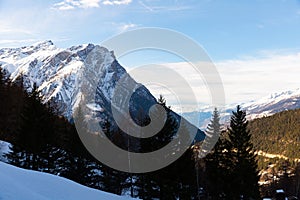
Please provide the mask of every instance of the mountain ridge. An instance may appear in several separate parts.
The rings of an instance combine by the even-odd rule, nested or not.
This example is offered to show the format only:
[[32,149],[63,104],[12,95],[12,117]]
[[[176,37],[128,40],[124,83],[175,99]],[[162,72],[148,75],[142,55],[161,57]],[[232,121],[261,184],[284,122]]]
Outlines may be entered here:
[[[300,88],[295,88],[297,89],[273,93],[257,100],[253,100],[249,102],[240,104],[243,110],[247,111],[247,120],[253,120],[259,118],[270,116],[283,111],[288,110],[294,110],[300,108]],[[184,113],[184,115],[192,124],[197,125],[201,128],[205,129],[211,118],[212,108],[205,108],[195,112]],[[233,104],[226,106],[226,108],[220,111],[221,119],[222,124],[229,124],[230,118],[233,110],[234,112],[238,104],[234,105]]]
[[[56,47],[51,40],[48,40],[29,46],[17,48],[8,48],[0,49],[0,67],[8,71],[10,75],[10,79],[14,81],[19,77],[24,77],[24,87],[29,90],[36,84],[41,94],[44,103],[49,102],[55,106],[61,114],[71,120],[74,109],[78,104],[82,98],[80,90],[76,85],[80,82],[80,73],[84,70],[99,76],[95,97],[95,101],[86,106],[91,110],[96,109],[102,119],[112,118],[111,106],[111,102],[115,87],[118,80],[125,75],[128,75],[125,69],[117,61],[112,51],[98,45],[88,44],[73,46],[65,49]],[[130,113],[132,118],[137,121],[140,110],[143,110],[143,115],[147,116],[151,106],[157,103],[156,99],[145,86],[141,85],[135,91],[131,98],[130,105]],[[178,123],[182,118],[176,113],[171,111]],[[203,132],[198,130],[199,133],[202,139],[205,137]],[[86,65],[87,59],[91,59],[93,63]],[[132,82],[136,83],[129,75],[128,77]],[[129,90],[125,83],[124,89]]]

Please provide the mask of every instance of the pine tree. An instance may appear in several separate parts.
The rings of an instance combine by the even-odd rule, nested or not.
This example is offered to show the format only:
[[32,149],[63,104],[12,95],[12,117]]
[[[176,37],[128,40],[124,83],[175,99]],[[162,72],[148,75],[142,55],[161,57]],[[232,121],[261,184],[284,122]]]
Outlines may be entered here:
[[161,94],[157,101],[161,106],[163,106],[167,114],[165,124],[161,131],[157,134],[155,135],[154,139],[157,140],[153,143],[156,143],[152,146],[156,148],[154,149],[151,151],[159,149],[166,145],[167,144],[173,139],[176,134],[177,133],[179,124],[173,115],[171,111],[171,107],[166,105],[166,101],[164,97]]
[[24,100],[26,101],[23,110],[21,114],[21,123],[16,143],[19,145],[17,146],[12,145],[10,154],[11,154],[8,158],[12,159],[11,162],[16,162],[17,159],[25,161],[21,164],[21,168],[22,167],[35,170],[42,170],[40,168],[47,167],[42,165],[46,162],[43,160],[48,158],[42,158],[42,152],[46,149],[51,137],[53,133],[52,127],[52,115],[49,111],[46,106],[42,104],[36,84],[35,83],[32,90],[29,96]]
[[26,151],[19,146],[20,145],[13,144],[8,148],[10,149],[9,153],[6,153],[5,156],[7,160],[7,162],[15,166],[23,168],[28,168],[27,165],[27,163],[25,161],[25,157]]
[[159,197],[159,190],[158,185],[155,178],[156,175],[155,172],[151,172],[153,173],[145,173],[137,175],[138,177],[135,184],[137,188],[137,197],[141,199],[149,200],[154,199],[158,199]]
[[171,177],[177,176],[177,184],[176,182],[177,187],[176,191],[178,192],[177,197],[177,199],[191,199],[196,198],[198,194],[197,175],[195,167],[195,162],[193,158],[193,150],[190,148],[186,150],[186,151],[179,159],[175,161],[174,166],[175,169]]
[[200,158],[205,157],[205,155],[209,153],[209,152],[219,139],[221,132],[220,116],[218,111],[216,107],[213,112],[212,118],[210,122],[207,127],[206,132],[205,130],[206,136],[200,149],[199,156]]
[[298,163],[295,169],[294,187],[295,193],[295,197],[296,195],[299,199],[300,197],[300,163]]
[[8,90],[9,82],[8,75],[6,71],[0,67],[0,135],[5,134],[6,131],[10,131],[7,128],[7,124],[8,120],[7,116],[9,113],[10,112],[8,104],[9,104],[9,95]]
[[247,128],[248,123],[246,119],[246,111],[241,110],[240,106],[237,106],[237,111],[233,113],[228,131],[228,140],[226,145],[226,149],[228,153],[225,153],[226,158],[229,162],[228,170],[230,170],[226,185],[226,198],[231,200],[246,199],[259,199],[258,176],[256,156],[254,152],[253,146],[251,142],[251,137],[250,132]]
[[[163,147],[169,143],[174,137],[176,134],[178,127],[178,123],[174,115],[173,115],[169,106],[166,106],[166,101],[162,95],[161,94],[157,101],[158,105],[162,105],[166,112],[166,120],[162,129],[156,134],[153,137],[140,139],[141,146],[140,151],[141,152],[150,152],[155,151]],[[141,119],[143,120],[139,120],[139,124],[144,125],[146,125],[148,121],[146,120],[148,119]]]
[[[213,199],[221,199],[224,194],[224,185],[227,184],[223,181],[226,179],[226,173],[229,169],[226,169],[226,162],[224,156],[224,137],[222,137],[221,132],[220,116],[218,111],[215,107],[212,117],[211,121],[208,125],[206,132],[206,137],[203,143],[200,152],[200,156],[205,156],[206,153],[210,153],[203,159],[204,166],[205,164],[204,171],[202,177],[205,181],[201,181],[207,191],[209,196]],[[215,145],[211,152],[206,152],[211,149],[211,145]],[[202,170],[201,169],[198,163],[198,170]],[[198,161],[201,162],[201,160]],[[202,169],[203,171],[203,166]]]
[[158,99],[157,100],[158,104],[159,104],[164,107],[166,107],[166,101],[162,94],[160,94]]
[[204,179],[206,180],[205,184],[205,188],[206,188],[209,196],[214,200],[222,199],[224,195],[226,192],[226,188],[229,171],[231,171],[229,167],[230,163],[228,159],[226,158],[225,147],[225,142],[226,142],[222,133],[219,139],[215,145],[211,153],[209,154],[204,158],[205,162],[205,166]]
[[[128,173],[122,172],[111,168],[99,162],[98,169],[101,170],[101,178],[99,175],[98,178],[101,183],[101,187],[100,189],[104,191],[116,194],[121,195],[123,191],[124,188],[128,189],[127,178],[128,180],[129,175]],[[113,139],[116,139],[120,134],[120,130],[116,131],[113,131],[111,127],[112,127],[111,123],[107,118],[102,125],[102,129],[104,134],[110,139],[114,140],[112,141],[118,141]]]
[[[168,166],[152,173],[148,173],[143,176],[141,180],[144,180],[145,184],[142,191],[143,196],[139,196],[142,198],[149,199],[157,198],[162,199],[193,199],[196,195],[196,178],[195,163],[192,157],[192,149],[187,149],[185,153],[177,160]],[[166,121],[164,126],[160,132],[150,139],[153,139],[150,143],[151,151],[156,150],[168,144],[173,139],[175,144],[172,148],[169,155],[164,156],[170,156],[178,152],[179,148],[182,148],[182,145],[178,145],[183,142],[179,137],[176,137],[178,132],[179,124],[175,117],[172,113],[170,107],[166,106],[166,101],[161,94],[157,102],[165,108],[167,115]],[[181,127],[181,131],[188,135],[190,131],[187,121],[182,119]]]

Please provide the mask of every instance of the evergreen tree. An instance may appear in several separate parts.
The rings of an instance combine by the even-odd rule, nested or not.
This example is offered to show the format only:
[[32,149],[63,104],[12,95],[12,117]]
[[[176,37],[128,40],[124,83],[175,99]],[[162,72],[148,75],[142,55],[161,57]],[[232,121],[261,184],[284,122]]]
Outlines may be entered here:
[[102,180],[103,186],[102,190],[112,193],[116,194],[121,195],[123,191],[123,189],[128,188],[126,181],[128,178],[128,174],[116,170],[104,165],[102,168]]
[[[142,187],[142,194],[141,198],[150,199],[156,198],[161,199],[191,199],[195,198],[196,194],[196,178],[195,163],[192,157],[192,151],[189,147],[184,154],[177,160],[175,162],[164,168],[154,172],[145,174],[142,178],[144,181],[144,187]],[[166,106],[166,101],[161,94],[157,102],[165,108],[167,114],[167,118],[164,126],[160,132],[153,137],[152,137],[150,142],[151,150],[152,151],[156,150],[168,144],[173,139],[175,144],[172,148],[170,155],[165,155],[166,156],[171,156],[171,154],[177,153],[177,152],[182,145],[175,145],[182,143],[177,135],[179,124],[175,117],[172,113],[170,107]],[[181,131],[185,132],[185,134],[189,134],[189,130],[188,125],[186,120],[182,119],[180,120],[184,120],[181,125]]]
[[8,111],[9,111],[6,116],[7,122],[6,121],[7,129],[1,129],[6,132],[11,136],[13,136],[12,140],[8,139],[10,138],[8,136],[7,141],[11,141],[13,143],[15,142],[15,136],[19,134],[20,130],[20,126],[22,119],[20,113],[22,113],[26,99],[28,96],[23,86],[23,77],[19,76],[13,82],[9,84],[9,88],[7,92],[8,93],[8,97],[6,105]]
[[94,163],[92,162],[84,156],[82,155],[76,155],[70,152],[67,152],[66,158],[64,161],[66,162],[63,164],[64,170],[59,174],[62,176],[72,180],[78,183],[88,186],[93,186],[93,181],[96,175],[96,173],[94,170]]
[[25,157],[26,151],[19,146],[20,145],[13,144],[9,147],[10,151],[10,152],[4,155],[6,156],[7,162],[15,166],[23,168],[27,168],[27,165],[25,161]]
[[10,131],[7,128],[7,124],[8,120],[7,116],[9,113],[10,112],[8,104],[9,104],[9,95],[8,91],[9,81],[8,76],[5,70],[0,67],[0,133],[1,135],[5,133],[6,131]]
[[[53,134],[52,125],[52,115],[46,107],[46,106],[42,104],[36,84],[35,83],[31,92],[27,98],[21,115],[21,123],[16,143],[19,145],[17,146],[12,145],[10,154],[8,157],[12,164],[17,164],[17,158],[19,161],[24,160],[20,167],[22,167],[35,170],[39,170],[46,166],[42,166],[44,162],[43,160],[48,158],[42,158],[42,153],[47,147],[48,142],[49,143],[50,139]],[[47,156],[49,155],[43,154]]]
[[[220,199],[224,196],[224,192],[225,181],[228,169],[226,166],[226,161],[224,155],[224,148],[225,150],[224,141],[224,137],[222,137],[221,132],[220,116],[218,111],[215,107],[212,117],[211,121],[208,125],[206,132],[206,137],[202,145],[201,150],[202,155],[199,156],[204,156],[211,147],[211,145],[215,144],[211,152],[203,159],[205,164],[203,175],[204,183],[201,181],[207,191],[209,196],[213,199]],[[201,170],[201,168],[198,164],[198,170]]]
[[174,192],[178,191],[177,192],[176,197],[177,195],[177,199],[194,199],[196,198],[198,194],[197,175],[195,166],[195,162],[193,158],[193,150],[190,148],[186,150],[186,151],[179,159],[175,161],[174,166],[175,170],[174,170],[172,175],[170,178],[173,176],[177,176],[177,180],[176,182],[177,188]]
[[240,106],[237,106],[237,111],[233,113],[228,131],[228,140],[226,146],[227,153],[225,153],[226,158],[229,162],[228,170],[230,170],[226,185],[226,198],[231,200],[246,199],[259,199],[258,176],[256,156],[254,152],[253,146],[251,142],[251,137],[250,132],[247,128],[248,123],[246,119],[246,111],[241,110]]
[[[111,168],[108,166],[102,164],[100,169],[102,173],[101,182],[102,187],[101,189],[108,192],[113,193],[120,195],[121,195],[124,188],[129,188],[127,182],[126,184],[127,177],[128,179],[128,174]],[[113,131],[111,123],[108,118],[106,119],[105,119],[102,125],[102,129],[104,134],[111,140],[112,140],[116,139],[119,134],[120,136],[120,130],[116,131]]]
[[6,94],[6,90],[8,85],[8,78],[7,78],[8,76],[5,70],[0,67],[0,98],[1,96],[0,101],[2,101],[6,98],[3,97],[5,97],[4,95]]
[[159,104],[165,108],[167,114],[165,124],[161,131],[153,137],[155,140],[154,144],[152,144],[152,147],[156,148],[151,151],[156,150],[161,148],[170,142],[175,136],[178,130],[178,127],[179,125],[176,119],[173,115],[171,111],[171,107],[166,105],[166,101],[164,97],[161,94],[157,101],[158,103]]
[[298,198],[300,198],[300,163],[298,163],[295,169],[294,186],[295,196]]
[[157,103],[164,107],[166,107],[166,101],[162,94],[160,94],[158,100],[157,98]]
[[225,148],[224,146],[225,144],[225,140],[222,134],[221,136],[215,145],[211,153],[206,156],[204,160],[205,160],[205,173],[204,171],[205,176],[204,176],[206,181],[205,184],[208,194],[214,200],[223,199],[224,195],[226,192],[226,186],[228,183],[227,181],[229,173],[231,170],[229,167],[230,163],[228,159],[226,157],[226,153],[224,152]]
[[[162,95],[161,94],[157,101],[157,103],[161,105],[165,109],[166,113],[166,120],[163,127],[162,128],[157,134],[152,137],[148,138],[144,138],[140,139],[141,149],[140,147],[140,152],[151,152],[159,149],[163,147],[169,143],[174,137],[176,134],[178,127],[178,123],[174,115],[173,115],[169,106],[166,106],[166,101]],[[143,120],[139,120],[139,124],[143,125],[142,126],[147,124],[147,119],[141,119]]]
[[210,122],[207,127],[206,132],[205,130],[206,136],[200,149],[199,156],[200,158],[205,157],[205,155],[209,153],[209,152],[219,139],[221,132],[220,116],[218,111],[216,107],[213,112],[212,118]]
[[147,173],[139,174],[135,184],[137,187],[137,196],[138,198],[147,200],[158,199],[159,197],[159,190],[157,180],[155,177],[156,177],[156,173],[154,172],[150,172],[152,173]]

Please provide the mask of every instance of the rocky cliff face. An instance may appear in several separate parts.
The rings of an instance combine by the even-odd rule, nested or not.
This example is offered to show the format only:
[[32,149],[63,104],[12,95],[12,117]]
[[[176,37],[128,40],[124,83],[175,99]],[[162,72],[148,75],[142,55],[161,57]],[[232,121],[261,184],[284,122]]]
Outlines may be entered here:
[[[128,75],[129,82],[135,82],[127,73],[125,69],[118,63],[112,51],[96,45],[90,44],[74,46],[64,49],[56,47],[51,41],[44,41],[30,46],[15,48],[10,48],[0,49],[0,66],[8,71],[12,80],[16,80],[20,76],[24,76],[24,85],[27,90],[31,89],[34,83],[36,83],[41,94],[44,102],[49,102],[57,107],[61,113],[69,119],[72,118],[73,109],[82,98],[82,94],[77,86],[80,81],[82,72],[86,72],[98,75],[97,80],[97,88],[94,102],[90,102],[86,105],[89,109],[99,111],[102,118],[112,116],[111,109],[111,103],[113,94],[118,80],[125,75]],[[141,86],[135,91],[130,100],[130,112],[133,118],[136,118],[141,110],[145,113],[148,113],[150,107],[156,103],[156,100],[146,87]],[[181,117],[172,111],[173,116],[179,121]],[[199,131],[200,138],[204,137],[203,132]],[[124,84],[124,91],[128,87]],[[88,59],[92,61],[87,65]]]

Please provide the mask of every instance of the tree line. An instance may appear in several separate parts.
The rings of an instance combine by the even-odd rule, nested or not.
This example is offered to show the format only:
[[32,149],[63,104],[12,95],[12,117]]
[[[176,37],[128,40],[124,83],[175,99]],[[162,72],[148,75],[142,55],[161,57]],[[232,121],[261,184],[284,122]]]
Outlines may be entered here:
[[[137,174],[121,172],[108,167],[91,156],[81,142],[74,125],[60,115],[53,105],[43,104],[37,85],[33,85],[29,92],[23,88],[23,76],[11,83],[6,71],[0,68],[0,139],[11,143],[10,151],[6,156],[7,162],[20,167],[49,173],[65,177],[87,186],[121,195],[127,195],[143,199],[228,199],[232,200],[239,199],[259,199],[257,162],[251,141],[251,135],[248,129],[248,123],[245,118],[246,114],[239,106],[232,116],[230,126],[227,130],[223,131],[219,122],[219,112],[215,110],[212,120],[207,130],[207,137],[213,136],[220,137],[212,151],[204,158],[198,158],[199,150],[190,147],[177,161],[162,169],[149,173]],[[167,106],[165,99],[161,96],[157,101],[167,110],[167,118],[163,129],[155,136],[146,140],[138,140],[139,152],[146,152],[152,151],[160,148],[172,140],[176,134],[180,122],[177,121],[171,113],[171,108]],[[114,122],[107,118],[101,124],[106,135],[114,142],[123,148],[128,149],[128,139],[121,130],[113,126]],[[149,123],[145,118],[141,118],[141,125]],[[206,145],[198,144],[199,148]],[[210,140],[208,139],[206,144],[209,145]]]
[[252,136],[251,140],[256,149],[268,153],[284,157],[277,157],[271,158],[262,155],[258,157],[258,168],[264,172],[260,179],[266,183],[261,188],[263,195],[271,196],[274,195],[274,191],[279,188],[284,189],[284,190],[288,196],[295,196],[300,198],[300,167],[298,158],[300,158],[300,144],[299,140],[300,128],[300,109],[279,112],[271,116],[261,118],[250,121],[249,126]]

